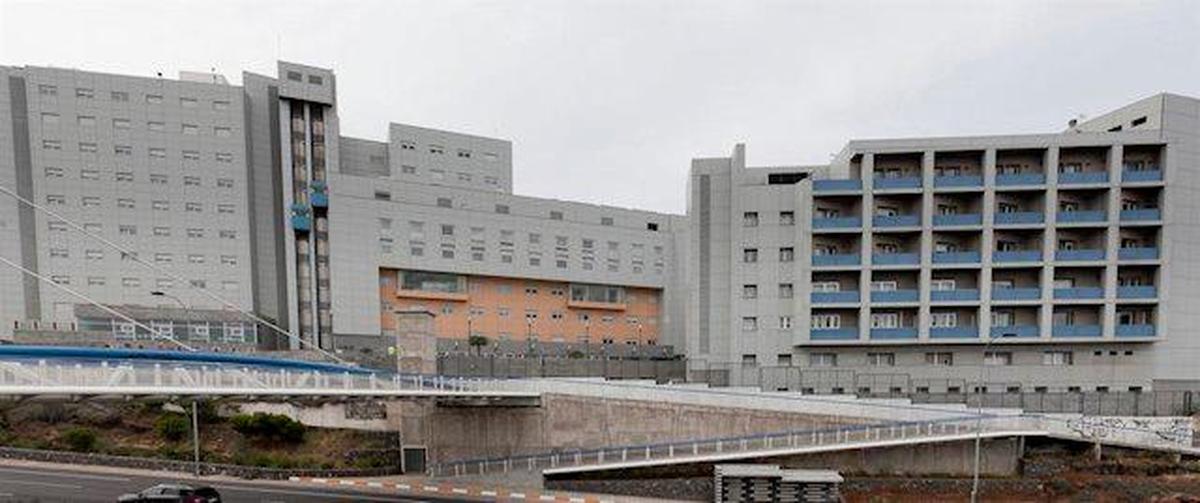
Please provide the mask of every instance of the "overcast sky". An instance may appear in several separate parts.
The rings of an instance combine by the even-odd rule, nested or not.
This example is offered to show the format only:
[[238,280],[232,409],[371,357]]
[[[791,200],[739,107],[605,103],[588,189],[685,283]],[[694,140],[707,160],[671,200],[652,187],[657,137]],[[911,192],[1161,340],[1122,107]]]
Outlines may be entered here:
[[1094,115],[1163,90],[1200,96],[1200,2],[908,1],[506,1],[210,1],[41,2],[0,0],[0,64],[53,66],[142,75],[214,68],[239,84],[242,69],[274,76],[276,58],[333,68],[337,75],[342,134],[384,140],[389,120],[513,140],[516,193],[683,213],[686,176],[692,157],[725,156],[736,142],[746,142],[751,165],[823,164],[850,139],[889,137],[1058,131],[1076,114]]

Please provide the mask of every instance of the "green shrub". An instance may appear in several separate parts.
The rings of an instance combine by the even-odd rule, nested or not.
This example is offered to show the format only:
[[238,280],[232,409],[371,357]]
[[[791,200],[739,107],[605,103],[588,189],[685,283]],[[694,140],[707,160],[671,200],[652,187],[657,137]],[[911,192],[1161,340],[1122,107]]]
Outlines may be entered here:
[[183,439],[188,433],[190,428],[187,417],[177,414],[166,414],[159,417],[155,423],[155,429],[158,435],[167,441],[176,442]]
[[288,443],[298,443],[304,440],[305,426],[285,415],[257,412],[251,415],[241,414],[234,416],[231,420],[233,429],[244,436],[260,440],[270,440]]
[[62,438],[70,449],[74,451],[85,452],[90,452],[95,450],[97,442],[97,434],[92,430],[85,427],[76,427],[68,430],[63,434]]

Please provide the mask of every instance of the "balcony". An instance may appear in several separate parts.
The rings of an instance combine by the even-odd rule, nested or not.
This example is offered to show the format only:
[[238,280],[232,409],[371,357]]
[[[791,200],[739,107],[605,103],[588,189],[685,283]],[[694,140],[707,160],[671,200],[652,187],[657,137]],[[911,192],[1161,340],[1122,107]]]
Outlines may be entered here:
[[1059,185],[1074,185],[1097,184],[1104,184],[1108,182],[1108,173],[1105,171],[1098,171],[1094,172],[1060,172],[1058,180]]
[[1030,173],[1025,174],[997,174],[995,178],[995,184],[998,186],[1029,186],[1044,185],[1046,177],[1042,174]]
[[1039,250],[1015,250],[1011,251],[995,251],[993,254],[993,262],[1002,263],[1011,263],[1038,262],[1042,260],[1042,252]]
[[922,179],[919,177],[900,177],[898,178],[875,178],[873,188],[878,190],[901,189],[920,189],[922,186]]
[[812,227],[815,229],[857,229],[862,227],[862,219],[859,217],[814,217],[812,221]]
[[920,225],[920,215],[877,215],[873,217],[873,225],[876,227],[915,227]]
[[1059,337],[1068,338],[1100,337],[1102,334],[1101,325],[1054,325],[1052,328],[1052,337],[1059,338]]
[[919,292],[915,289],[905,289],[903,290],[877,291],[871,291],[870,296],[871,302],[882,303],[893,303],[916,302],[919,300]]
[[328,190],[325,182],[320,180],[314,180],[311,185],[311,192],[310,199],[313,207],[323,208],[328,207]]
[[971,213],[969,214],[944,214],[934,215],[933,220],[933,226],[938,227],[965,226],[975,226],[982,225],[982,214]]
[[1152,169],[1146,170],[1136,170],[1124,169],[1122,172],[1122,182],[1132,183],[1143,182],[1159,182],[1163,180],[1162,171],[1156,167]]
[[1103,211],[1058,211],[1056,218],[1057,222],[1066,224],[1075,223],[1104,223],[1107,219],[1107,214]]
[[1157,290],[1156,286],[1150,285],[1148,286],[1118,286],[1117,291],[1117,298],[1122,299],[1152,299],[1157,298]]
[[994,223],[998,225],[1042,224],[1044,220],[1044,215],[1040,212],[1003,212],[1001,213],[996,213],[994,217]]
[[913,327],[903,327],[901,328],[872,328],[870,331],[870,339],[875,340],[902,340],[917,339],[917,329]]
[[979,290],[975,289],[956,289],[952,290],[935,290],[931,291],[931,302],[955,302],[978,301],[980,296]]
[[1159,257],[1159,252],[1157,247],[1140,247],[1136,248],[1120,248],[1118,255],[1119,260],[1157,260]]
[[1040,288],[997,288],[992,290],[992,300],[997,301],[1015,301],[1040,300],[1041,296]]
[[859,335],[857,326],[847,328],[825,329],[819,329],[815,328],[810,330],[810,340],[817,341],[834,341],[857,340]]
[[1006,337],[1025,338],[1035,338],[1040,336],[1040,328],[1036,325],[1012,325],[1010,326],[995,326],[990,328],[990,338]]
[[823,255],[813,255],[812,260],[813,266],[856,266],[861,264],[861,258],[859,254],[827,254]]
[[1161,210],[1157,208],[1143,208],[1145,209],[1122,210],[1120,213],[1120,220],[1123,222],[1138,221],[1156,221],[1161,220]]
[[979,334],[978,327],[972,326],[958,326],[954,327],[930,327],[930,339],[973,339],[978,338]]
[[915,265],[919,264],[919,255],[916,253],[877,253],[872,256],[872,263],[875,265]]
[[1070,300],[1089,299],[1102,299],[1104,295],[1104,289],[1101,287],[1073,287],[1069,288],[1055,288],[1052,296],[1056,299]]
[[976,175],[959,175],[957,176],[938,176],[934,178],[934,188],[980,188],[984,185],[982,176]]
[[826,304],[849,303],[859,303],[860,295],[858,291],[838,291],[836,292],[812,292],[810,295],[810,302],[813,304]]
[[308,206],[298,203],[292,205],[292,209],[291,222],[293,229],[300,231],[310,231],[312,226],[311,210]]
[[813,190],[818,193],[829,192],[850,192],[862,190],[862,182],[858,179],[826,179],[822,180],[813,180]]
[[1105,259],[1105,250],[1101,249],[1074,249],[1070,250],[1056,250],[1055,255],[1055,260],[1064,262],[1079,261],[1100,261]]
[[1118,337],[1152,337],[1156,336],[1156,326],[1149,324],[1131,324],[1129,325],[1117,325],[1115,328],[1115,335]]
[[977,251],[964,251],[962,252],[934,252],[932,256],[932,262],[935,264],[977,264],[981,262],[981,253]]

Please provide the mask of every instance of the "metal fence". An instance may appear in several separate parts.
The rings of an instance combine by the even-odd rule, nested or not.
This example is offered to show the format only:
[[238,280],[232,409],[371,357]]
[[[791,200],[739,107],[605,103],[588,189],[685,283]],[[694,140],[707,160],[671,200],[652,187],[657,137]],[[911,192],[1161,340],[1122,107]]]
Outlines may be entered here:
[[504,379],[546,377],[602,377],[612,379],[644,379],[662,382],[683,380],[686,376],[686,364],[685,360],[552,358],[541,357],[513,358],[484,355],[451,354],[438,357],[438,375],[461,377],[500,378]]

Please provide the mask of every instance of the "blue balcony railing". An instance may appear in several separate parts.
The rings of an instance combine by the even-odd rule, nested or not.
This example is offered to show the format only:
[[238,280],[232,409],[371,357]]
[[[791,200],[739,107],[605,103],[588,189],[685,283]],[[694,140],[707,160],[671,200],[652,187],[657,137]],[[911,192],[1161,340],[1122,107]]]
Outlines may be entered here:
[[919,255],[916,253],[878,253],[872,255],[872,263],[876,265],[915,265],[919,263]]
[[862,187],[862,182],[858,179],[823,179],[823,180],[813,180],[813,190],[819,192],[861,191]]
[[972,326],[958,326],[954,327],[930,327],[930,338],[935,339],[955,339],[978,338],[979,334],[978,327]]
[[836,292],[812,292],[810,296],[811,303],[816,304],[849,303],[858,303],[860,295],[858,291],[838,291]]
[[955,289],[953,290],[935,290],[931,291],[931,301],[936,302],[971,301],[979,301],[980,294],[978,289]]
[[920,299],[918,290],[912,289],[902,289],[904,290],[880,291],[870,291],[870,297],[871,301],[880,303],[891,302],[916,302]]
[[852,266],[861,264],[861,258],[859,254],[827,254],[823,255],[813,255],[812,262],[814,266]]
[[1157,297],[1157,290],[1156,286],[1150,285],[1145,285],[1141,286],[1118,286],[1117,291],[1117,297],[1120,299],[1151,299]]
[[1019,174],[997,174],[995,178],[996,185],[1001,186],[1016,186],[1043,185],[1045,182],[1045,175],[1038,173],[1023,173]]
[[1055,261],[1097,261],[1105,259],[1105,250],[1101,249],[1075,249],[1071,250],[1055,250]]
[[1156,221],[1161,219],[1161,211],[1157,208],[1143,208],[1145,209],[1122,210],[1120,213],[1120,219],[1122,222],[1131,221]]
[[819,329],[815,328],[810,330],[810,339],[816,341],[841,340],[854,340],[859,338],[858,327],[846,327],[848,328],[826,329]]
[[1149,170],[1136,170],[1124,169],[1122,172],[1122,181],[1131,183],[1136,182],[1157,182],[1163,180],[1162,170],[1156,168]]
[[1040,336],[1040,328],[1036,325],[1012,325],[1010,326],[995,326],[990,328],[990,338],[1008,337],[1023,338],[1035,338]]
[[1017,250],[1013,251],[995,251],[993,254],[993,262],[1003,263],[1024,262],[1037,262],[1042,260],[1042,252],[1039,250]]
[[917,329],[912,327],[903,327],[901,328],[872,328],[870,331],[870,338],[873,340],[904,340],[917,338]]
[[1092,172],[1059,172],[1058,184],[1063,185],[1096,184],[1108,183],[1108,175],[1107,171],[1096,171]]
[[999,225],[1012,224],[1039,224],[1044,222],[1044,214],[1040,212],[1003,212],[1001,213],[996,213],[994,217],[994,223]]
[[328,191],[326,183],[321,180],[314,180],[311,184],[311,194],[310,198],[312,206],[322,208],[328,207]]
[[1056,218],[1059,223],[1083,223],[1104,222],[1108,219],[1105,211],[1092,211],[1058,211]]
[[919,189],[922,185],[922,179],[919,177],[901,177],[897,178],[873,178],[873,189]]
[[977,213],[968,213],[964,214],[944,214],[934,215],[932,224],[936,227],[961,226],[973,226],[982,224],[982,215]]
[[1159,258],[1159,252],[1157,247],[1139,247],[1137,248],[1122,248],[1119,250],[1118,257],[1121,260],[1155,260]]
[[956,176],[938,176],[934,178],[934,186],[938,188],[951,188],[974,187],[982,187],[983,183],[982,176],[976,175],[958,175]]
[[850,229],[861,228],[863,220],[859,217],[814,217],[812,221],[812,227],[815,229]]
[[877,227],[911,227],[920,225],[920,215],[877,215],[873,217],[873,225]]
[[1102,333],[1101,326],[1097,325],[1054,325],[1052,328],[1052,337],[1100,337]]
[[1115,328],[1115,335],[1118,337],[1152,337],[1156,336],[1156,326],[1149,324],[1131,324],[1129,325],[1117,325]]
[[1100,287],[1072,287],[1068,288],[1054,288],[1053,295],[1055,299],[1101,299],[1104,295],[1104,290]]
[[962,251],[960,252],[934,252],[932,256],[932,262],[935,264],[976,264],[981,262],[981,253],[977,251]]
[[293,229],[303,231],[310,231],[312,226],[311,209],[306,205],[299,203],[294,203],[291,208],[292,212],[291,218],[291,222]]
[[1041,296],[1040,288],[997,288],[992,290],[992,300],[999,301],[1034,300],[1039,300]]

